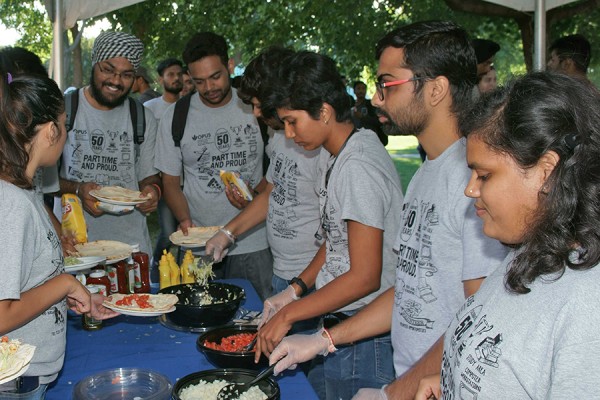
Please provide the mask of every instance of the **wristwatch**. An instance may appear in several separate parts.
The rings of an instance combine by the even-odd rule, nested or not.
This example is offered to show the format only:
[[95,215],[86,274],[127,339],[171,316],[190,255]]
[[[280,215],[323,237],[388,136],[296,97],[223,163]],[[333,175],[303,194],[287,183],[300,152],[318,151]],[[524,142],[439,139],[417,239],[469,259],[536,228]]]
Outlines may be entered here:
[[294,277],[289,281],[290,285],[295,283],[296,284],[300,287],[301,291],[300,297],[301,296],[308,292],[308,288],[307,286],[302,279],[298,277]]

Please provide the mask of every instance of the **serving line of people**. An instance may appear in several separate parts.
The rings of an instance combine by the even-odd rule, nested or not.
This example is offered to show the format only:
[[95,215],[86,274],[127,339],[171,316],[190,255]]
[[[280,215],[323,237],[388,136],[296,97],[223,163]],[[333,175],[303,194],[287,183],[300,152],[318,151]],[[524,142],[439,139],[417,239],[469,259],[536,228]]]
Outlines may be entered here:
[[[477,76],[475,53],[465,31],[450,21],[425,21],[401,27],[384,36],[377,45],[378,69],[377,95],[373,100],[387,134],[415,135],[428,156],[403,195],[395,166],[374,132],[352,126],[350,101],[333,59],[313,52],[269,48],[254,59],[237,92],[229,83],[233,66],[223,37],[207,31],[193,35],[182,54],[198,93],[191,95],[181,138],[172,131],[177,102],[168,106],[158,121],[150,111],[134,117],[128,96],[144,49],[139,39],[125,33],[103,32],[93,44],[91,84],[79,90],[78,111],[67,133],[65,126],[69,112],[56,85],[46,77],[14,77],[4,72],[0,83],[3,219],[11,255],[10,283],[0,288],[1,334],[16,335],[39,347],[27,375],[37,379],[34,391],[18,398],[41,399],[63,364],[66,306],[104,320],[115,315],[64,270],[61,242],[32,184],[38,167],[53,166],[61,156],[60,191],[75,193],[82,199],[91,240],[110,238],[129,243],[142,241],[142,249],[151,253],[146,218],[162,196],[184,233],[192,226],[225,225],[205,246],[225,278],[248,278],[265,302],[256,349],[278,362],[276,373],[320,355],[325,358],[307,368],[310,381],[322,399],[412,398],[425,375],[442,373],[441,388],[437,377],[423,380],[421,396],[494,394],[496,382],[512,381],[511,393],[565,394],[565,389],[549,371],[558,370],[568,383],[584,367],[579,346],[595,351],[583,323],[584,306],[595,307],[590,297],[558,298],[532,353],[546,376],[543,388],[530,389],[527,372],[508,367],[517,361],[502,355],[506,348],[513,350],[525,339],[510,338],[511,310],[531,304],[535,315],[554,288],[565,291],[568,284],[578,284],[586,294],[598,257],[590,223],[596,219],[594,190],[597,115],[598,92],[587,82],[550,74],[533,74],[486,97],[471,109]],[[89,191],[101,185],[119,185],[139,190],[151,198],[126,216],[103,214]],[[250,204],[219,182],[219,169],[235,168],[256,193]],[[523,194],[504,207],[494,195],[511,193],[511,187]],[[544,336],[559,335],[568,345],[545,348]],[[316,333],[286,334],[316,327],[297,323],[321,317]],[[270,125],[272,138],[266,149],[258,118]],[[266,151],[272,162],[263,179],[262,159]],[[530,109],[521,104],[527,96],[538,101]],[[548,94],[568,86],[555,102]],[[486,276],[491,274],[481,294],[473,296]],[[577,95],[586,112],[575,113]],[[489,386],[474,384],[470,376],[489,382]],[[516,248],[501,264],[508,250],[501,242]],[[545,120],[534,111],[540,107],[549,115]],[[543,359],[543,349],[559,358]],[[595,379],[587,373],[582,389]],[[12,398],[9,387],[0,398]],[[496,316],[498,329],[489,319]],[[36,237],[32,248],[26,241]],[[565,371],[573,363],[575,372]]]

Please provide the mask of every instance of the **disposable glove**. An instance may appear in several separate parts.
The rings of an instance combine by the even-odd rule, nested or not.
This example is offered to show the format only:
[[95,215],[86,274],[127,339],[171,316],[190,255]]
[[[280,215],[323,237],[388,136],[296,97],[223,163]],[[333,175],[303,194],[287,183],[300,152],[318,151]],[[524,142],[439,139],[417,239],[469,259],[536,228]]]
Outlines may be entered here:
[[259,329],[265,324],[279,311],[285,306],[290,303],[294,301],[299,299],[295,292],[294,288],[290,284],[286,289],[279,293],[264,300],[262,316],[258,326]]
[[228,252],[228,248],[233,244],[230,237],[225,233],[223,231],[219,230],[213,237],[206,242],[205,253],[207,255],[211,255],[216,263],[221,262]]
[[287,369],[295,369],[298,363],[309,361],[319,355],[325,356],[336,349],[329,339],[323,335],[323,330],[320,330],[312,335],[297,334],[285,337],[273,351],[268,359],[271,365],[279,360],[274,370],[275,375]]
[[379,389],[373,388],[366,388],[360,389],[352,399],[353,400],[389,400],[386,394],[385,389],[387,385],[385,385]]

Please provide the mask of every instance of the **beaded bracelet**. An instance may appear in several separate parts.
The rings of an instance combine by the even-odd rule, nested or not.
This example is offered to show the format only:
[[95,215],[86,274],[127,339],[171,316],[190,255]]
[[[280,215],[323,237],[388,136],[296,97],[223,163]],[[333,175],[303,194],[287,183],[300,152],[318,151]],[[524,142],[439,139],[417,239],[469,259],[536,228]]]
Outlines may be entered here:
[[223,233],[227,236],[231,243],[232,244],[234,244],[237,238],[236,237],[231,231],[224,228],[220,228],[219,231]]

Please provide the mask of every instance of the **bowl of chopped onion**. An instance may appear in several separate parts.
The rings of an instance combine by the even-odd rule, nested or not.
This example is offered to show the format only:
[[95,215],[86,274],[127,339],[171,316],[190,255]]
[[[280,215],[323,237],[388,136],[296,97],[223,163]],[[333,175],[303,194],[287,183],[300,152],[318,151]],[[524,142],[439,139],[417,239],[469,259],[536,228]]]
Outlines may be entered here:
[[266,357],[262,356],[258,364],[254,363],[255,350],[244,351],[244,347],[248,345],[256,337],[257,331],[257,325],[235,325],[213,329],[199,336],[196,343],[199,351],[204,354],[208,361],[217,367],[222,368],[230,368],[261,369],[269,365]]
[[[245,369],[231,368],[233,369],[218,369],[196,372],[179,379],[173,388],[172,397],[175,400],[193,400],[197,399],[208,400],[215,400],[220,389],[230,383],[247,383],[257,376],[259,372]],[[265,378],[250,388],[247,392],[243,393],[243,399],[270,400],[276,400],[280,399],[280,392],[279,385],[271,378]]]
[[216,282],[210,282],[205,285],[193,284],[181,284],[167,287],[159,290],[160,293],[177,295],[179,300],[176,304],[176,310],[165,315],[166,319],[173,324],[180,326],[186,326],[196,328],[201,328],[219,326],[224,325],[231,321],[245,296],[243,288],[231,284]]

